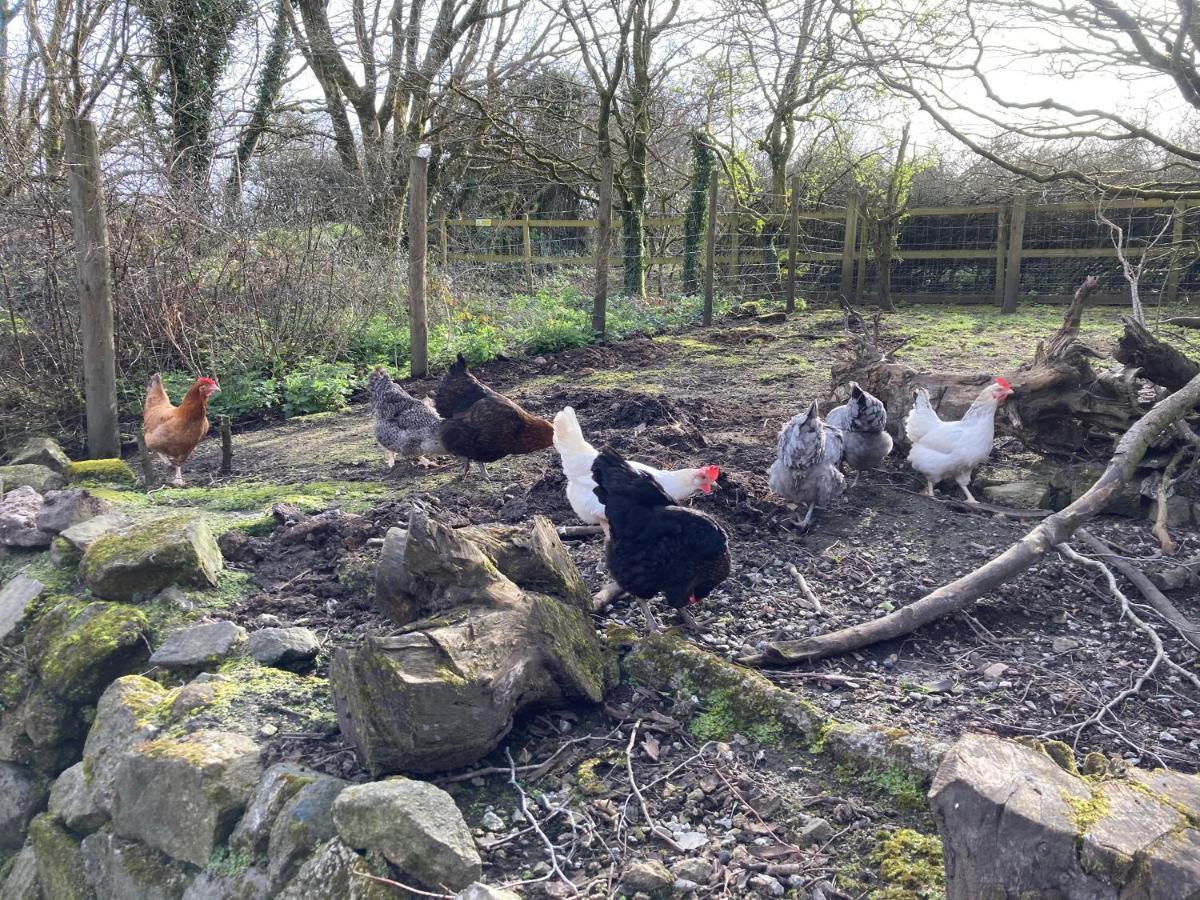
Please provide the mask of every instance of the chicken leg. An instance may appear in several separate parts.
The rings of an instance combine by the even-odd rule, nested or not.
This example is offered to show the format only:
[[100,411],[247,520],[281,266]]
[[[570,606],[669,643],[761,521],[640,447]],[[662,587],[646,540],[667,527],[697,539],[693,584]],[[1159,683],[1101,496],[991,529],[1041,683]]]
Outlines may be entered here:
[[978,501],[972,494],[969,489],[970,473],[966,472],[955,477],[956,482],[963,492],[967,503],[976,504]]
[[597,593],[593,595],[593,605],[594,611],[598,613],[603,611],[614,602],[622,596],[624,592],[616,582],[609,580]]
[[692,612],[685,606],[678,609],[679,616],[683,621],[686,627],[691,630],[700,630],[699,624]]
[[440,468],[438,463],[429,459],[423,455],[417,457],[414,464],[418,467],[430,469]]
[[638,598],[645,620],[648,635],[658,631],[658,625],[653,615],[648,601],[642,598]]
[[934,484],[932,481],[927,479],[926,481],[926,485],[922,493],[926,496],[930,497],[934,497]]
[[184,482],[180,466],[174,466],[174,474],[172,480],[172,485],[180,487],[184,486]]
[[478,464],[481,476],[485,481],[491,481],[490,476],[486,468],[486,464],[480,461]]
[[385,450],[384,453],[384,459],[386,467],[390,469],[394,467],[396,459],[396,455],[393,451]]
[[806,514],[801,518],[797,520],[798,526],[803,529],[807,528],[811,522],[816,507],[816,503],[810,503]]

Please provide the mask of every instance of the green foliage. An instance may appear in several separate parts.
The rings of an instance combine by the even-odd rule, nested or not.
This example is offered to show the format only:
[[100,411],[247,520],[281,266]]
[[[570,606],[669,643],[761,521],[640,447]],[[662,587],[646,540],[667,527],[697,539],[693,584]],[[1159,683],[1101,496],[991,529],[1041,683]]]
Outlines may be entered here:
[[519,295],[514,297],[509,308],[517,323],[514,334],[520,348],[529,355],[561,351],[587,345],[594,340],[588,303],[573,285],[562,283],[550,283],[539,288],[533,296]]
[[279,407],[281,401],[279,380],[271,376],[253,372],[240,372],[220,377],[221,391],[212,398],[209,407],[213,414],[230,416],[235,421],[262,415]]
[[919,776],[892,766],[860,770],[848,765],[842,765],[837,768],[837,775],[844,780],[856,783],[876,795],[890,798],[899,808],[915,811],[927,810],[926,792],[925,786]]
[[410,361],[411,341],[408,322],[386,314],[379,314],[371,317],[357,327],[349,337],[347,348],[347,357],[357,365],[368,368],[378,365],[386,365],[398,370]]
[[782,723],[765,711],[754,712],[747,710],[740,693],[731,689],[722,689],[711,692],[706,698],[708,708],[693,718],[689,725],[692,734],[701,741],[727,741],[740,732],[763,746],[778,747],[783,743],[784,731]]
[[714,166],[714,154],[710,137],[704,131],[696,130],[691,133],[691,144],[693,155],[693,170],[690,195],[684,221],[683,278],[683,291],[685,295],[693,295],[699,292],[699,263],[700,249],[707,222],[707,212],[710,177]]
[[212,852],[206,869],[210,874],[220,877],[231,877],[239,875],[249,868],[253,861],[252,857],[248,853],[241,851],[233,851],[225,847],[218,847]]
[[482,364],[495,358],[506,349],[505,336],[489,314],[463,310],[454,315],[450,321],[431,331],[429,345],[429,358],[435,365],[446,366],[454,360],[456,354],[461,353],[470,364]]
[[309,358],[284,377],[283,392],[283,410],[285,417],[340,410],[345,408],[355,384],[354,366],[344,362],[330,362]]

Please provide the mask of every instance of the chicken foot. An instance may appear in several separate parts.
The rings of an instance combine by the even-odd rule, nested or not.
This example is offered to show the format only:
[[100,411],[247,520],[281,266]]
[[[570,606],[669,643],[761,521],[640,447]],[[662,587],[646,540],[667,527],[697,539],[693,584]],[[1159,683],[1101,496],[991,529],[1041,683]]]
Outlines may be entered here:
[[700,630],[700,626],[696,618],[688,608],[685,606],[678,609],[678,614],[684,623],[685,627],[691,630]]
[[420,468],[427,468],[429,469],[440,468],[439,464],[423,455],[419,455],[413,463]]
[[392,469],[394,467],[396,460],[396,456],[395,452],[388,450],[384,450],[384,458],[385,464],[388,469]]
[[593,610],[598,613],[603,611],[625,593],[623,589],[614,581],[609,580],[597,593],[593,595]]
[[973,496],[969,489],[969,484],[971,475],[968,471],[955,477],[955,481],[964,493],[966,502],[972,504],[978,503],[977,499]]
[[637,598],[644,616],[646,624],[647,633],[656,633],[658,630],[658,624],[652,613],[650,606],[649,601],[641,598]]

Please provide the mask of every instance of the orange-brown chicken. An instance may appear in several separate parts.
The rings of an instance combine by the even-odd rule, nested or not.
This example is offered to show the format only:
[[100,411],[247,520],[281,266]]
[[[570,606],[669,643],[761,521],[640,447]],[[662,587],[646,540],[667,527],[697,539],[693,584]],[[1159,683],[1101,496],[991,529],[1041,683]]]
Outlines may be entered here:
[[488,477],[485,464],[510,455],[524,454],[550,448],[553,438],[553,426],[549,421],[530,414],[514,402],[484,385],[473,376],[463,356],[459,354],[442,379],[435,398],[436,410],[443,418],[439,431],[446,452],[466,459],[465,471],[469,471],[471,461],[478,462],[484,479]]
[[155,374],[150,380],[144,405],[143,419],[145,444],[148,449],[165,457],[174,467],[173,485],[183,485],[181,467],[190,457],[210,428],[206,412],[209,398],[220,390],[216,380],[204,377],[198,378],[177,407],[171,404],[159,374]]

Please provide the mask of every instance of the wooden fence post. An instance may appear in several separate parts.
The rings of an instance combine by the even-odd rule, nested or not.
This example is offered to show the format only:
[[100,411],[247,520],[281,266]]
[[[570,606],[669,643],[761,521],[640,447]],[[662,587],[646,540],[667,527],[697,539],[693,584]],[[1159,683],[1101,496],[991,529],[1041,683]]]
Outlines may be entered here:
[[427,201],[427,167],[431,150],[428,145],[421,145],[410,161],[409,210],[409,270],[408,274],[411,359],[410,369],[412,377],[424,377],[428,375],[428,331],[426,299]]
[[69,177],[69,187],[75,247],[84,373],[88,455],[91,459],[120,456],[120,444],[116,387],[111,272],[105,201],[101,179],[96,131],[92,121],[85,119],[67,119],[64,128]]
[[611,242],[613,165],[611,157],[604,160],[599,190],[597,213],[597,228],[595,246],[595,278],[592,327],[598,339],[604,339],[606,331],[606,307],[607,303],[609,258]]
[[787,288],[786,312],[791,313],[795,311],[795,304],[797,289],[798,243],[799,221],[800,183],[800,176],[795,174],[791,180],[790,212],[789,227],[788,273]]
[[439,224],[439,243],[440,265],[441,271],[444,279],[448,266],[448,230],[446,218],[444,214],[440,219]]
[[221,461],[219,470],[221,474],[231,474],[233,457],[231,421],[229,415],[222,415],[219,420],[219,429],[222,450]]
[[[730,238],[731,245],[728,274],[732,292],[736,297],[741,295],[740,287],[738,283],[740,272],[740,262],[739,258],[740,252],[740,218],[735,205],[734,211],[729,216]],[[736,205],[736,195],[734,201]]]
[[851,195],[848,201],[844,231],[839,290],[841,296],[849,302],[852,298],[858,230],[858,201],[856,196]]
[[[858,244],[854,296],[851,302],[857,304],[863,302],[867,275],[868,249],[867,228],[865,218],[861,218],[858,224]],[[877,282],[883,276],[877,272]],[[876,260],[877,269],[879,264]]]
[[1014,313],[1017,309],[1020,290],[1020,278],[1023,244],[1023,233],[1026,214],[1026,196],[1019,193],[1012,201],[1008,240],[1007,261],[1002,308],[1002,313]]
[[994,302],[996,307],[1001,307],[1004,300],[1005,270],[1007,258],[1009,210],[1002,204],[997,211],[997,235],[995,253]]
[[528,295],[533,296],[533,273],[532,250],[530,227],[530,215],[525,212],[522,222],[522,249],[524,261],[524,270]]
[[1185,217],[1187,205],[1181,202],[1175,204],[1171,210],[1174,217],[1172,224],[1172,243],[1167,280],[1165,302],[1169,305],[1177,302],[1180,277],[1180,267],[1181,250],[1184,234]]
[[718,217],[718,173],[715,167],[710,174],[708,197],[705,276],[704,293],[703,326],[708,327],[712,325],[713,318],[714,289],[716,264],[715,259]]

